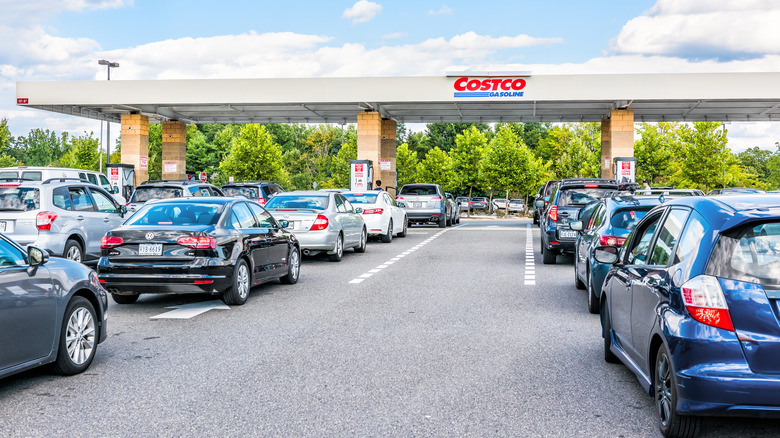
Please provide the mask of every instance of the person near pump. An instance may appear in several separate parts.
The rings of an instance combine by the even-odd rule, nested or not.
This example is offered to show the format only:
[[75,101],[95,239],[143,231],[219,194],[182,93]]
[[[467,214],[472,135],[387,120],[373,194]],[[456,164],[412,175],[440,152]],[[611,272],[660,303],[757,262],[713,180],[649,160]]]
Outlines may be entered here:
[[375,186],[374,190],[379,191],[380,191],[384,189],[381,187],[381,180],[376,180],[375,185]]
[[649,184],[649,180],[648,179],[644,179],[643,182],[643,194],[648,195],[652,194],[651,188]]

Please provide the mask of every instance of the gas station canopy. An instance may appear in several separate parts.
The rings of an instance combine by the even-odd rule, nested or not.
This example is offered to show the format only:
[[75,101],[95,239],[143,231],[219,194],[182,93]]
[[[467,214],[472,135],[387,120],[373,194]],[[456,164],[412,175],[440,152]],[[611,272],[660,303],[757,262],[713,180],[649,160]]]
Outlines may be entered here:
[[171,120],[195,123],[354,123],[360,111],[377,111],[385,118],[405,123],[472,122],[598,122],[609,117],[611,110],[622,109],[633,110],[635,122],[682,121],[780,121],[780,73],[616,74],[590,75],[536,75],[508,72],[461,72],[435,77],[306,78],[286,79],[123,80],[105,81],[50,81],[17,83],[17,105],[118,123],[122,114],[144,114],[154,123]]

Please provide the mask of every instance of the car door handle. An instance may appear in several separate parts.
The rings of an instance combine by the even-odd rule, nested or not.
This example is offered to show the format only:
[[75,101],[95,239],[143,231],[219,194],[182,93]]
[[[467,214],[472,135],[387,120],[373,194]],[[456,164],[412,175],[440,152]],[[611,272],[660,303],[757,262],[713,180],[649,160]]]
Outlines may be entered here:
[[80,221],[83,221],[84,219],[85,218],[81,215],[78,215],[76,219]]
[[105,217],[104,216],[103,221],[107,223],[110,222],[110,218],[109,217]]

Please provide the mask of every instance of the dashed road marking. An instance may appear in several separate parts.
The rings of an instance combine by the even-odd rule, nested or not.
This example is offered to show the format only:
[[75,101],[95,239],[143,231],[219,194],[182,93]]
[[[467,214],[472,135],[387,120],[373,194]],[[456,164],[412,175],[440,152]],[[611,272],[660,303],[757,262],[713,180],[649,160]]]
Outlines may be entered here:
[[525,270],[524,285],[535,285],[535,270],[533,238],[533,232],[532,225],[528,223],[526,230],[526,249],[525,258],[526,256]]

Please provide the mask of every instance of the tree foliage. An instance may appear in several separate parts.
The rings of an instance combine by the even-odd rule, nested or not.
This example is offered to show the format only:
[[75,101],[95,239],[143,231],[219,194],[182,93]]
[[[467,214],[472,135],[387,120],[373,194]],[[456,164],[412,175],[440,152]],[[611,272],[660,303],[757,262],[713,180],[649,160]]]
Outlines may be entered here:
[[398,187],[416,182],[417,180],[417,167],[419,162],[416,153],[410,149],[408,144],[405,143],[398,146],[396,153],[396,176]]
[[417,166],[417,176],[418,182],[436,184],[440,185],[445,190],[449,190],[454,187],[457,183],[456,175],[453,169],[453,161],[446,152],[435,146]]
[[220,170],[226,174],[235,177],[239,180],[265,180],[287,182],[288,175],[282,163],[282,156],[281,149],[268,132],[265,127],[258,124],[248,124],[241,128],[239,137],[234,140],[230,153],[220,165]]

